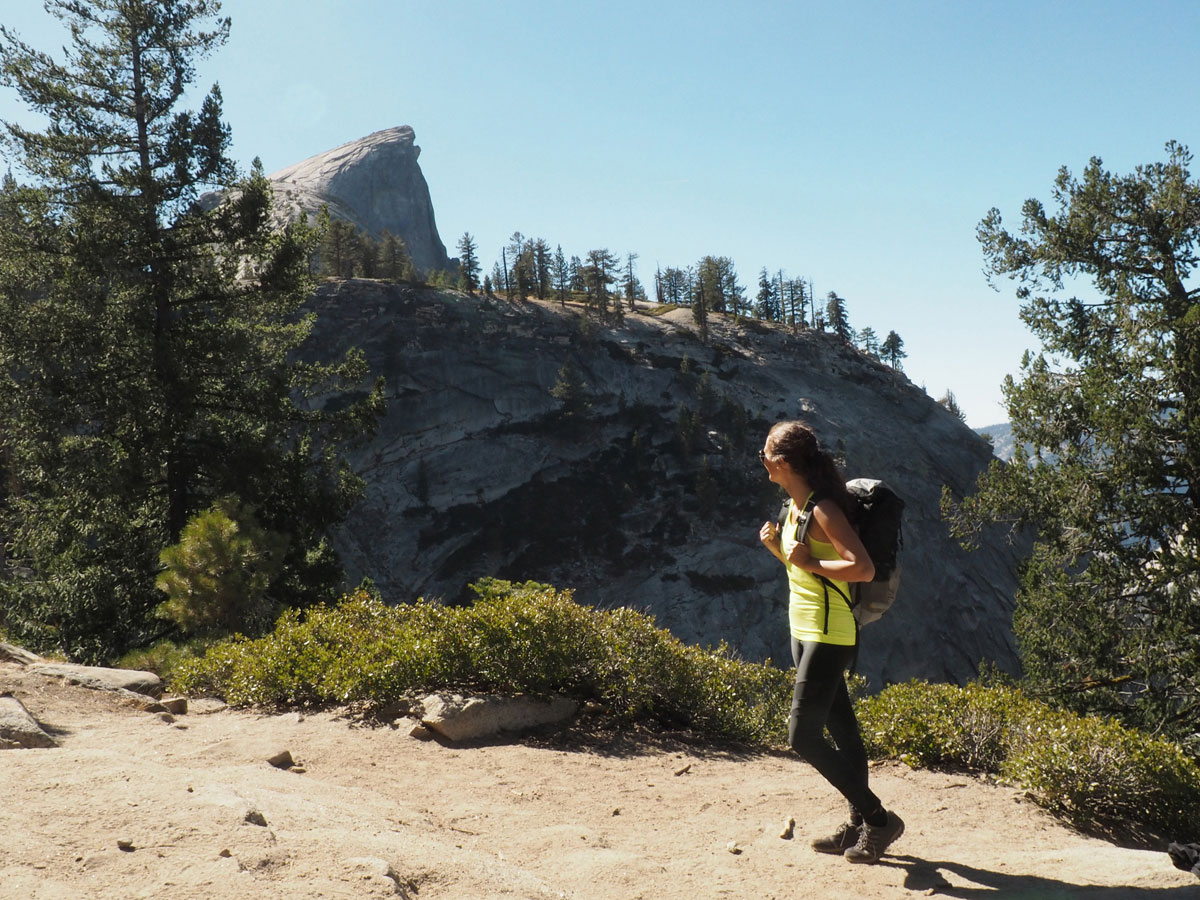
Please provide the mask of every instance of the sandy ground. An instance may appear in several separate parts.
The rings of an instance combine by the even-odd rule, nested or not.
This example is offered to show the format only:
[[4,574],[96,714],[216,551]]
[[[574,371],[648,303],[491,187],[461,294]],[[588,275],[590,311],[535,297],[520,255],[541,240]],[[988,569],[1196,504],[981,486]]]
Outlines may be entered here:
[[[841,821],[842,805],[814,771],[789,756],[695,743],[684,736],[616,735],[575,730],[462,748],[410,738],[407,727],[371,726],[339,713],[268,715],[231,710],[203,713],[201,703],[173,722],[121,705],[113,696],[48,680],[0,664],[0,690],[10,690],[61,743],[59,748],[0,752],[3,839],[0,843],[0,899],[66,900],[154,898],[224,900],[271,898],[548,898],[682,900],[713,898],[893,898],[910,896],[1068,898],[1200,898],[1200,879],[1173,868],[1166,853],[1122,848],[1072,832],[1010,789],[957,775],[912,771],[896,763],[874,768],[874,789],[907,820],[907,831],[878,866],[858,866],[810,851],[807,840]],[[275,769],[265,759],[286,748],[304,771]],[[779,837],[789,816],[798,821],[794,840]]]

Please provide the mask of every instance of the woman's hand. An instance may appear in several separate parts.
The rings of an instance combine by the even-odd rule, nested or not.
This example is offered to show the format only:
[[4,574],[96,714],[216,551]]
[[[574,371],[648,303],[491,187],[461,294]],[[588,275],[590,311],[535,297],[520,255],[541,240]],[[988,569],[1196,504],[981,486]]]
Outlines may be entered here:
[[787,561],[791,564],[803,570],[808,570],[812,562],[811,549],[806,542],[798,542],[792,549],[788,556]]
[[781,528],[775,523],[767,520],[760,529],[760,540],[767,549],[782,563],[786,562],[782,552],[781,543]]
[[760,529],[760,540],[766,547],[774,552],[778,555],[781,539],[780,530],[777,524],[767,520]]

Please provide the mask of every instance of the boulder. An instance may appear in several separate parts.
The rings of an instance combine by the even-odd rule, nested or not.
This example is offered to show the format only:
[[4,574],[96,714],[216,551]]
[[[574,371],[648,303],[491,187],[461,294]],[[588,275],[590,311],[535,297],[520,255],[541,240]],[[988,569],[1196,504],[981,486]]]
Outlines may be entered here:
[[0,696],[0,749],[35,748],[49,748],[57,746],[57,742],[40,725],[17,698],[10,696]]
[[60,663],[40,663],[29,666],[28,670],[32,673],[44,676],[62,678],[70,683],[90,688],[117,692],[123,690],[156,698],[161,695],[163,688],[161,680],[158,676],[151,672]]
[[41,657],[20,647],[3,642],[0,642],[0,661],[14,662],[24,666],[42,661]]
[[575,714],[579,704],[567,698],[539,699],[528,697],[464,696],[449,694],[435,694],[424,698],[421,724],[447,740],[458,742],[484,739],[506,732],[519,732],[568,720]]

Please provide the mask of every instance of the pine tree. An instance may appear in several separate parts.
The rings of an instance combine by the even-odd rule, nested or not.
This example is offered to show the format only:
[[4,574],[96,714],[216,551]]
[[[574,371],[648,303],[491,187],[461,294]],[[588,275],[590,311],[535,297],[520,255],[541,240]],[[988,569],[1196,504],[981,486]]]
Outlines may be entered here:
[[379,273],[380,251],[380,244],[364,232],[358,232],[357,239],[356,273],[364,278],[377,278]]
[[553,256],[547,243],[543,239],[539,238],[532,243],[533,267],[536,293],[539,300],[545,300],[549,293],[552,284],[553,264]]
[[965,414],[959,405],[953,391],[947,389],[946,393],[936,401],[954,415],[961,421],[965,422],[966,418]]
[[756,298],[756,313],[759,318],[769,321],[778,321],[781,317],[779,301],[779,296],[776,291],[775,281],[765,267],[761,269],[758,284],[759,288]]
[[1115,174],[1094,157],[1079,177],[1062,167],[1053,186],[1053,209],[1034,199],[1025,201],[1017,234],[1006,230],[998,210],[992,209],[977,229],[990,276],[1013,279],[1022,319],[1042,344],[1040,352],[1025,354],[1019,379],[1007,378],[1003,389],[1016,451],[1011,464],[991,466],[954,526],[957,535],[973,535],[985,521],[1012,523],[1037,532],[1030,557],[1024,566],[1014,619],[1027,683],[1039,693],[1077,709],[1101,713],[1185,743],[1192,755],[1200,753],[1200,567],[1200,297],[1194,284],[1200,253],[1200,181],[1191,174],[1192,155],[1172,141],[1163,160]]
[[892,329],[888,334],[880,348],[882,360],[897,370],[902,370],[901,360],[907,357],[907,353],[903,350],[904,344],[902,338]]
[[[596,249],[587,252],[587,264],[579,270],[587,292],[589,305],[602,317],[606,317],[610,314],[610,286],[616,282],[617,259],[608,249]],[[619,303],[613,307],[611,311],[619,317],[621,312]]]
[[475,240],[469,232],[464,232],[458,242],[460,279],[463,289],[470,293],[474,293],[475,288],[479,286],[478,280],[480,268]]
[[645,300],[644,290],[635,273],[634,264],[639,257],[637,253],[626,253],[626,264],[622,286],[622,290],[626,303],[631,311],[635,309],[637,299]]
[[406,245],[402,238],[393,234],[386,228],[382,233],[382,239],[379,252],[379,273],[381,277],[392,280],[413,280],[416,273]]
[[850,344],[854,341],[854,331],[850,326],[844,300],[835,292],[831,292],[827,295],[826,310],[826,322],[836,335]]
[[565,307],[566,298],[570,288],[570,270],[561,246],[557,245],[553,265],[553,272],[556,295],[561,305]]
[[693,281],[692,299],[691,303],[692,307],[693,319],[699,328],[701,341],[707,344],[709,335],[708,328],[709,299],[705,291],[713,289],[708,287],[709,279],[698,277]]
[[[189,519],[223,496],[252,506],[265,529],[290,536],[280,572],[268,589],[275,602],[303,603],[332,597],[342,574],[325,534],[346,515],[362,486],[339,455],[345,440],[369,432],[382,402],[378,388],[366,401],[345,403],[338,414],[317,412],[317,397],[360,387],[366,374],[360,354],[336,364],[301,363],[295,355],[313,325],[299,310],[314,288],[309,268],[316,237],[303,219],[279,234],[270,227],[271,188],[258,165],[241,180],[227,156],[230,139],[215,86],[195,112],[179,109],[197,62],[225,43],[229,28],[216,2],[147,0],[48,1],[47,9],[70,25],[70,45],[61,64],[0,27],[0,80],[52,123],[41,131],[6,122],[11,158],[31,182],[7,185],[0,225],[0,426],[12,490],[0,514],[12,561],[33,575],[0,579],[0,614],[11,637],[89,661],[102,661],[154,638],[165,626],[153,613],[162,599],[154,584],[160,551],[178,541]],[[235,187],[215,209],[198,204],[199,192],[207,187]]]
[[355,273],[355,261],[360,249],[357,230],[352,224],[343,219],[331,217],[326,212],[323,216],[324,230],[320,255],[323,273],[338,278],[351,278]]

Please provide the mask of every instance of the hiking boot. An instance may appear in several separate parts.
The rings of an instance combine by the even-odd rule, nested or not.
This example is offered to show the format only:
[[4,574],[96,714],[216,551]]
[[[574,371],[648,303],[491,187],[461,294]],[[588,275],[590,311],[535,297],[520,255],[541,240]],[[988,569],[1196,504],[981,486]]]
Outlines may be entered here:
[[860,836],[860,826],[847,822],[841,824],[831,836],[814,839],[810,845],[816,852],[834,854],[842,854],[848,849],[856,845]]
[[850,863],[876,863],[888,847],[903,834],[905,825],[902,820],[892,812],[888,812],[886,825],[876,827],[864,822],[856,845],[846,850],[843,855]]

